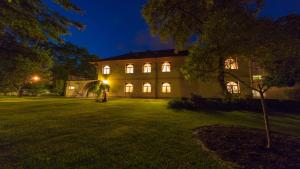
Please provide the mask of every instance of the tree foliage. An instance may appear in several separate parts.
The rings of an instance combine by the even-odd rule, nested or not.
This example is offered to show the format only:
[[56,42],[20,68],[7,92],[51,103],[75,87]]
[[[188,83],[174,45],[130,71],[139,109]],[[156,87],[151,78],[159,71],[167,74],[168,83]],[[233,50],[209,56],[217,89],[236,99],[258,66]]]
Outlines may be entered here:
[[[41,0],[2,0],[0,3],[0,54],[0,65],[1,63],[0,72],[1,77],[0,82],[1,86],[5,86],[5,88],[9,88],[14,91],[22,89],[22,86],[29,81],[32,75],[37,74],[44,77],[48,76],[50,72],[49,71],[52,65],[51,48],[51,44],[59,44],[63,42],[63,35],[69,34],[69,27],[76,27],[80,29],[84,29],[83,25],[75,21],[68,19],[49,7],[45,1]],[[60,5],[66,9],[80,13],[81,11],[79,8],[68,0],[54,0],[54,2]]]
[[[143,11],[144,16],[153,34],[158,35],[164,40],[175,40],[176,48],[180,50],[186,46],[192,36],[196,39],[189,50],[190,54],[184,67],[183,72],[187,78],[206,79],[216,75],[225,96],[227,96],[225,81],[225,77],[231,77],[260,94],[268,143],[267,147],[271,147],[268,113],[265,105],[264,94],[268,89],[274,86],[291,86],[300,81],[300,43],[299,39],[300,31],[300,15],[293,14],[279,18],[276,21],[259,17],[258,12],[260,11],[263,1],[247,0],[176,0],[172,1],[164,0],[149,0]],[[230,70],[226,70],[224,65],[225,59],[232,56],[236,56],[240,58],[245,58],[250,61],[254,61],[264,70],[262,79],[253,85],[251,80],[243,80]]]
[[30,48],[26,46],[16,42],[15,38],[10,36],[1,37],[0,41],[1,45],[0,50],[0,82],[3,87],[10,89],[10,91],[19,91],[24,86],[31,81],[32,76],[35,75],[41,76],[43,79],[47,79],[50,74],[49,69],[52,64],[52,61],[49,50],[46,51],[37,47]]
[[[107,92],[109,91],[110,87],[109,85],[102,82],[102,81],[96,80],[98,81],[89,82],[91,83],[86,84],[85,89],[87,92],[87,98],[91,92],[92,93],[96,94],[96,101],[100,101],[105,102],[107,101]],[[101,101],[101,97],[102,95],[102,99]]]
[[213,15],[220,11],[230,10],[236,13],[246,13],[250,15],[255,15],[260,8],[263,2],[260,0],[171,0],[149,0],[147,4],[143,7],[143,14],[150,28],[151,32],[155,35],[159,35],[163,41],[172,40],[174,41],[176,46],[178,49],[183,48],[191,37],[199,38],[203,32],[205,22]]
[[[12,35],[18,39],[18,41],[24,41],[33,45],[37,43],[46,43],[50,41],[63,42],[61,35],[65,35],[69,33],[69,27],[74,26],[80,29],[84,29],[84,26],[78,22],[69,19],[61,15],[53,9],[49,8],[47,4],[42,0],[10,0],[12,1],[4,0],[0,1],[0,34],[8,34]],[[66,9],[71,10],[78,12],[82,12],[79,8],[73,4],[68,0],[55,0],[56,3],[62,6]]]
[[96,57],[98,56],[89,54],[89,53],[86,49],[82,48],[70,43],[64,43],[66,44],[56,45],[53,44],[52,50],[52,54],[54,58],[54,65],[51,72],[52,72],[53,76],[54,83],[54,87],[57,93],[62,94],[64,93],[66,81],[73,77],[84,79],[96,79],[95,74],[96,74],[96,70],[94,66],[89,63],[92,60],[98,58]]

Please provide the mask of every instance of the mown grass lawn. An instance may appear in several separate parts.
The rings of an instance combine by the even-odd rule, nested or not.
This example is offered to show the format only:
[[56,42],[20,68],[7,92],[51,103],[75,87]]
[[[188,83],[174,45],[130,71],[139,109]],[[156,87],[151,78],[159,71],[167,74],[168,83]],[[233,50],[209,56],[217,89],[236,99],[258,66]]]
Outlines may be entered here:
[[[224,163],[202,149],[197,140],[193,135],[193,129],[200,126],[217,124],[234,125],[257,128],[262,128],[263,122],[261,113],[245,112],[205,112],[175,111],[166,108],[167,100],[127,99],[120,99],[112,100],[106,103],[97,103],[93,100],[83,99],[59,98],[2,98],[0,100],[0,168],[6,169],[11,168],[56,168],[83,168],[108,169],[112,168],[119,169],[128,168],[147,169],[168,168],[173,169],[178,168],[225,169]],[[271,126],[273,130],[293,135],[300,135],[300,116],[289,114],[276,114],[271,117]]]

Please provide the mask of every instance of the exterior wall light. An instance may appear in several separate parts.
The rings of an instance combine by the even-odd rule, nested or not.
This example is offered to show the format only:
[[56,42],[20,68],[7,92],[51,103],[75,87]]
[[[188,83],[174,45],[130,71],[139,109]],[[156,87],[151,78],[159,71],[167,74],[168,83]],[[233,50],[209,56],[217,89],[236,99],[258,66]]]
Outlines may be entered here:
[[103,80],[103,84],[107,85],[108,84],[109,84],[108,80]]

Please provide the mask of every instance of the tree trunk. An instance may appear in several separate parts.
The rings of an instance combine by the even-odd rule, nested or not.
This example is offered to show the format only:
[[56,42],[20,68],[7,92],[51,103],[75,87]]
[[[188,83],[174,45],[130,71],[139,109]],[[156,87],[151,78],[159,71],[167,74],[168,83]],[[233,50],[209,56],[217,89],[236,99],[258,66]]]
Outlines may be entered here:
[[218,81],[221,88],[222,92],[223,95],[226,100],[231,100],[231,95],[228,91],[226,86],[225,79],[224,66],[225,66],[224,62],[224,58],[222,57],[219,58],[218,77]]
[[271,146],[270,128],[269,124],[269,120],[268,111],[265,103],[264,94],[263,92],[259,92],[260,94],[261,105],[262,107],[264,118],[265,129],[266,133],[267,143],[267,148],[270,148]]
[[18,89],[18,97],[22,97],[23,95],[23,87],[21,85]]
[[103,93],[103,100],[101,101],[106,102],[107,102],[107,94],[105,90]]

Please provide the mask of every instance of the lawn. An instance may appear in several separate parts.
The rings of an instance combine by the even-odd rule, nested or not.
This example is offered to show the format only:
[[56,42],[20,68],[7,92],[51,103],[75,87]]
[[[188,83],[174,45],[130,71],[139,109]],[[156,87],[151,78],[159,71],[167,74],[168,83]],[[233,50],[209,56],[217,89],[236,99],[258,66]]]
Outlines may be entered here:
[[[0,97],[0,168],[6,169],[13,168],[40,168],[44,169],[49,168],[79,168],[86,169],[91,168],[104,169],[113,168],[117,169],[130,168],[147,169],[168,168],[173,169],[177,168],[226,169],[225,164],[211,153],[207,152],[201,148],[198,141],[193,135],[193,129],[201,126],[218,124],[243,126],[262,129],[263,121],[261,113],[245,112],[207,112],[175,111],[166,108],[167,100],[138,99],[120,99],[112,100],[106,103],[97,103],[93,100],[87,99],[59,98],[26,98]],[[271,126],[273,130],[284,133],[298,136],[300,132],[300,115],[279,113],[271,116]]]

